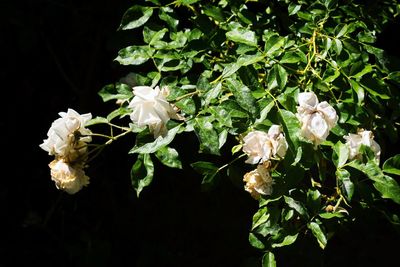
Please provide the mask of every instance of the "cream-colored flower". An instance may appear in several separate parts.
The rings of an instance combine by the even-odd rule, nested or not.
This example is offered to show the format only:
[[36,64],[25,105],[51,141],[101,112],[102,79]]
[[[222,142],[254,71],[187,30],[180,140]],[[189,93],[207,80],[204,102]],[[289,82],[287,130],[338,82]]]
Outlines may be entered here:
[[349,149],[349,159],[351,160],[355,158],[359,158],[361,156],[360,151],[361,145],[364,145],[370,147],[373,152],[374,152],[376,160],[379,161],[381,152],[381,149],[378,143],[374,140],[374,136],[372,132],[361,129],[362,130],[359,130],[357,134],[349,134],[345,136],[344,137],[344,138]]
[[91,136],[90,138],[91,131],[85,127],[86,122],[90,120],[92,116],[90,113],[81,115],[72,109],[68,109],[68,111],[59,113],[60,117],[53,122],[47,134],[48,138],[40,145],[41,148],[49,153],[49,155],[54,155],[62,157],[68,157],[68,155],[76,153],[77,149],[76,143],[79,142],[78,150],[82,150],[82,142],[86,143],[91,141]]
[[244,162],[251,164],[256,164],[264,162],[274,158],[282,158],[285,156],[288,146],[285,138],[278,125],[272,125],[268,132],[268,133],[261,131],[256,130],[249,133],[244,137],[243,152],[247,154],[249,158]]
[[266,160],[268,160],[269,156],[271,153],[271,148],[266,145],[269,138],[268,134],[264,132],[260,131],[252,131],[245,136],[243,140],[244,141],[243,148],[243,152],[247,154],[249,158],[244,162],[251,164],[257,164],[261,161],[262,162]]
[[176,112],[175,108],[165,99],[169,92],[167,88],[160,90],[158,86],[154,89],[150,87],[146,86],[137,86],[133,88],[133,92],[135,96],[129,104],[129,108],[133,110],[130,116],[131,120],[135,123],[140,127],[149,126],[150,131],[154,134],[154,138],[165,135],[167,132],[166,124],[171,118],[176,119],[183,119]]
[[58,159],[60,160],[55,160],[50,163],[49,166],[51,170],[51,178],[55,183],[57,188],[65,191],[70,194],[74,194],[81,190],[83,186],[87,186],[89,183],[89,177],[85,175],[85,173],[82,166],[78,165],[72,165],[67,163],[62,159]]
[[336,125],[338,118],[337,114],[334,108],[325,101],[319,103],[316,95],[312,92],[304,92],[299,94],[298,99],[299,106],[297,108],[297,113],[296,115],[299,120],[301,124],[301,135],[312,142],[317,145],[325,141],[331,129]]
[[267,143],[267,147],[269,145],[271,148],[272,154],[271,152],[270,158],[274,158],[276,157],[283,158],[286,154],[288,148],[288,144],[284,135],[283,134],[279,125],[272,125],[269,130],[268,133],[269,139]]
[[267,161],[258,165],[256,169],[252,171],[245,174],[243,180],[246,183],[244,187],[246,191],[250,193],[253,198],[259,199],[261,195],[271,195],[273,190],[272,186],[274,183],[269,171],[270,163]]

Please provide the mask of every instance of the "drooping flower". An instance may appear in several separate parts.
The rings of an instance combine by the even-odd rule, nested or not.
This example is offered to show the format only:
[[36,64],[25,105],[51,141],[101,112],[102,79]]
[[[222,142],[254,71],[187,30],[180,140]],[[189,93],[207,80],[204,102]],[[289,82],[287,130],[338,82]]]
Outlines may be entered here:
[[171,118],[176,119],[182,119],[182,117],[178,115],[175,108],[165,99],[169,92],[167,87],[165,87],[160,90],[158,86],[154,89],[147,86],[137,86],[132,88],[135,96],[129,104],[129,108],[133,110],[130,116],[131,120],[140,127],[149,126],[150,131],[154,134],[154,138],[165,135],[167,132],[166,124]]
[[246,183],[244,187],[246,191],[250,193],[253,198],[259,199],[261,195],[271,195],[273,190],[272,186],[274,183],[269,171],[270,163],[267,161],[258,165],[256,169],[245,174],[243,180]]
[[72,157],[72,160],[81,154],[86,152],[86,147],[85,143],[91,142],[91,136],[90,138],[91,131],[85,127],[86,122],[90,120],[92,116],[90,113],[81,115],[72,109],[68,109],[68,111],[59,113],[60,117],[53,122],[47,134],[48,138],[44,140],[40,147],[51,155],[54,155],[60,157]]
[[374,136],[372,132],[362,129],[357,132],[357,134],[351,134],[351,133],[345,136],[344,137],[344,138],[349,149],[349,159],[351,160],[355,158],[359,158],[361,156],[360,151],[361,145],[364,145],[370,147],[373,152],[374,152],[376,160],[379,161],[381,152],[381,149],[378,143],[374,140]]
[[81,190],[83,186],[87,186],[89,183],[89,177],[84,173],[83,166],[79,165],[74,165],[66,163],[63,159],[56,159],[49,164],[51,171],[51,178],[55,183],[57,188],[61,190],[65,191],[70,194],[74,194]]
[[248,159],[244,162],[251,164],[256,164],[264,162],[274,158],[282,158],[285,156],[288,146],[285,137],[281,131],[280,126],[276,125],[272,125],[269,130],[268,133],[261,131],[256,130],[249,133],[244,137],[243,151],[248,155]]
[[86,176],[84,170],[88,154],[88,145],[87,143],[91,141],[91,131],[84,126],[92,117],[90,113],[81,115],[72,109],[68,109],[68,111],[59,113],[60,117],[53,122],[47,134],[48,138],[40,145],[41,148],[49,153],[49,155],[54,155],[55,159],[49,165],[51,172],[51,178],[55,183],[57,188],[65,191],[72,195],[82,189],[81,188],[89,183],[89,177]]
[[303,92],[298,95],[298,102],[297,113],[296,115],[299,120],[301,124],[301,135],[307,139],[311,141],[316,145],[318,145],[324,141],[325,141],[331,129],[336,125],[338,118],[336,111],[331,105],[325,101],[319,103],[317,96],[312,92]]

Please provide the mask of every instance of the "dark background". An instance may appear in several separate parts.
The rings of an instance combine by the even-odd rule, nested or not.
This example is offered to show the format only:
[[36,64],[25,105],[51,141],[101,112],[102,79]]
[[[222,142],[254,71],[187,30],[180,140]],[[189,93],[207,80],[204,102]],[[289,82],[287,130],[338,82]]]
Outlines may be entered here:
[[[184,171],[173,171],[156,164],[156,176],[151,186],[143,191],[139,200],[130,184],[129,172],[134,159],[126,153],[133,145],[133,139],[125,138],[104,151],[87,172],[91,179],[91,184],[76,195],[71,195],[58,191],[51,180],[47,164],[52,160],[38,145],[42,142],[52,121],[58,117],[57,113],[72,108],[79,112],[105,116],[110,109],[101,100],[97,93],[104,85],[116,81],[129,72],[129,68],[119,66],[113,61],[119,49],[137,37],[116,31],[122,14],[134,1],[87,0],[83,1],[61,0],[27,0],[23,1],[2,1],[0,5],[1,81],[2,114],[0,144],[3,149],[0,191],[0,266],[250,266],[258,263],[261,253],[251,247],[247,239],[252,216],[257,209],[257,203],[242,189],[225,179],[211,192],[201,192],[200,177],[189,168]],[[280,266],[390,266],[398,260],[399,233],[379,214],[371,210],[346,227],[331,239],[325,251],[321,251],[314,240],[298,241],[294,246],[276,251]],[[400,57],[393,37],[400,32],[398,20],[396,24],[389,25],[379,40],[379,46],[387,50],[390,55]],[[190,151],[196,150],[197,141],[181,135],[173,144],[181,154],[186,167],[193,160]]]

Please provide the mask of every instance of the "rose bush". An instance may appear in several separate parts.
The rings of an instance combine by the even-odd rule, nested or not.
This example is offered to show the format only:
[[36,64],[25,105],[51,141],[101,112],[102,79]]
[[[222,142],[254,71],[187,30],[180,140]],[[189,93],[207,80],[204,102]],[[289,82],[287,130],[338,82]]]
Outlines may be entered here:
[[[366,4],[355,1],[310,0],[292,1],[207,1],[191,0],[165,1],[152,0],[138,2],[123,15],[119,30],[129,31],[140,36],[140,40],[119,51],[115,61],[127,66],[127,75],[118,82],[106,86],[98,93],[104,101],[116,101],[115,109],[108,114],[91,118],[71,112],[54,122],[42,147],[57,158],[50,165],[52,178],[58,188],[74,194],[89,182],[82,169],[106,146],[125,135],[132,134],[132,148],[128,151],[136,157],[131,170],[132,184],[138,196],[145,187],[150,185],[154,175],[154,159],[171,168],[182,168],[178,150],[172,147],[172,141],[180,134],[195,134],[200,148],[191,154],[199,158],[190,166],[203,176],[203,186],[210,189],[224,175],[236,180],[239,171],[241,188],[258,201],[259,209],[254,215],[249,237],[251,245],[261,250],[263,266],[276,266],[274,251],[292,244],[298,239],[311,235],[323,250],[340,225],[355,219],[357,214],[370,208],[378,209],[394,224],[400,224],[399,218],[390,207],[400,203],[400,187],[397,181],[400,174],[400,155],[387,148],[398,141],[398,133],[400,72],[383,50],[376,46],[377,37],[385,25],[400,14],[400,5],[394,0],[382,1]],[[110,127],[110,134],[91,132],[86,128],[101,123]],[[92,137],[100,141],[87,146]],[[203,154],[211,154],[210,160],[204,159]],[[132,119],[129,123],[124,120],[127,115]]]

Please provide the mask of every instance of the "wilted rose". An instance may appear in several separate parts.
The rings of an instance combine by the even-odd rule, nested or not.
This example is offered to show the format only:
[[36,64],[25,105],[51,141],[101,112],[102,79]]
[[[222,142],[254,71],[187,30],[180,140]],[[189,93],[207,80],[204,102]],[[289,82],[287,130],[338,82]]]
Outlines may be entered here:
[[272,195],[272,186],[274,183],[270,174],[269,170],[270,162],[264,162],[263,164],[259,164],[256,169],[252,171],[245,174],[243,180],[246,183],[244,187],[246,191],[250,193],[253,198],[259,199],[261,195]]
[[58,160],[55,160],[50,163],[49,166],[51,170],[51,178],[55,183],[57,188],[61,190],[65,191],[70,194],[74,194],[81,190],[83,186],[89,185],[89,177],[85,175],[82,166],[78,165],[72,165],[65,162],[61,159]]

